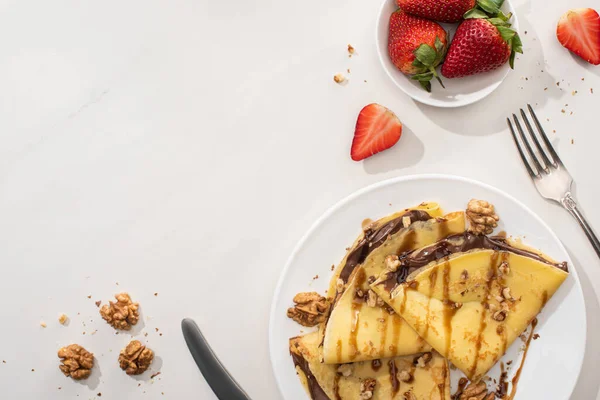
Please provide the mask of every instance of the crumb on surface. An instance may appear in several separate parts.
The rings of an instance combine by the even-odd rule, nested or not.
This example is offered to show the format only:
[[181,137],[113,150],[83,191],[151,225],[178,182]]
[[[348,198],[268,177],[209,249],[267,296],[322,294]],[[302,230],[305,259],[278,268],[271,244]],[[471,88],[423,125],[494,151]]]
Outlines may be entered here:
[[318,273],[317,275],[316,275],[311,279],[315,280],[319,278],[319,277]]
[[561,111],[563,114],[567,112],[566,111],[565,109],[561,109]]
[[154,379],[157,376],[161,374],[161,373],[162,372],[158,371],[154,373],[150,376],[150,379]]
[[100,307],[101,303],[101,301],[96,301],[95,304],[97,307]]
[[89,295],[87,297],[88,299],[92,299],[90,298],[93,296]]
[[68,319],[67,315],[63,313],[59,315],[58,321],[61,325],[65,325],[67,323]]
[[331,271],[334,271],[335,267],[335,265],[332,265],[331,267]]
[[355,53],[355,48],[350,44],[348,44],[347,49],[349,54],[352,55]]
[[42,322],[41,320],[40,325],[42,328],[46,328],[47,326],[47,325],[43,320]]
[[334,75],[334,81],[339,84],[346,82],[346,79],[344,75],[340,73]]
[[571,139],[571,144],[574,144],[574,139]]
[[156,292],[155,291],[154,296],[158,296],[158,292]]

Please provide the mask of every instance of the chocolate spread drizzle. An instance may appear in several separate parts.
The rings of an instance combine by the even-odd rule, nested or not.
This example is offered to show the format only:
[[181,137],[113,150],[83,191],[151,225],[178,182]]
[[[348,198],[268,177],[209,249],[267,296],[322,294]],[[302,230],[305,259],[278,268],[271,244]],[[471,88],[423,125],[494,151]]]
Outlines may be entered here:
[[505,238],[499,237],[490,237],[469,232],[463,232],[465,233],[452,235],[429,246],[414,251],[408,252],[400,257],[401,265],[397,271],[388,273],[386,280],[382,282],[385,286],[386,290],[391,291],[401,283],[405,282],[408,276],[416,270],[432,262],[449,256],[456,253],[464,252],[475,249],[486,249],[509,252],[534,259],[556,267],[568,273],[567,262],[557,263],[552,263],[534,252],[514,247],[507,242]]
[[340,273],[339,277],[346,284],[351,274],[356,266],[364,262],[368,255],[384,243],[388,236],[395,234],[404,227],[403,222],[403,217],[409,217],[412,223],[418,221],[426,221],[433,218],[427,212],[420,210],[411,210],[394,219],[391,220],[374,230],[368,228],[364,233],[364,237],[349,254],[345,264]]
[[311,371],[308,363],[306,359],[300,354],[294,353],[296,352],[291,352],[294,364],[302,370],[306,377],[307,382],[310,395],[313,400],[331,400],[321,387],[314,376]]

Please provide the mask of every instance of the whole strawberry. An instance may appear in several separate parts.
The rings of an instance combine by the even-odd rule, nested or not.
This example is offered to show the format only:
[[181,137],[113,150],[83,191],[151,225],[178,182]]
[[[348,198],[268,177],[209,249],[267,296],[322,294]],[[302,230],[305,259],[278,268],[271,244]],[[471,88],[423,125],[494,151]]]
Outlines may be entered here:
[[460,21],[465,13],[469,10],[475,7],[476,0],[396,0],[397,5],[406,12],[413,15],[429,19],[438,21],[451,23]]
[[443,76],[447,78],[457,78],[485,72],[499,68],[509,61],[511,68],[514,68],[515,52],[522,53],[522,43],[517,33],[510,28],[510,15],[504,15],[497,7],[490,10],[474,9],[465,14],[466,20],[461,23],[456,32],[441,70]]
[[402,10],[398,10],[390,16],[388,44],[388,50],[392,62],[404,74],[413,75],[413,79],[418,80],[426,90],[431,91],[431,79],[435,77],[443,85],[435,69],[442,62],[447,49],[447,34],[439,24],[433,21],[418,17],[412,16]]

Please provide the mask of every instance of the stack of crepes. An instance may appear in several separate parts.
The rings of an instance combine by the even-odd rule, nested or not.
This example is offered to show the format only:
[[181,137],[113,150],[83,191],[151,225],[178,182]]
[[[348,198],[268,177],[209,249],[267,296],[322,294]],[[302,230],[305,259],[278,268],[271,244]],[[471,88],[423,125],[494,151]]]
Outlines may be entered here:
[[[437,203],[423,203],[368,224],[333,273],[328,293],[328,308],[317,331],[290,339],[290,351],[298,376],[312,399],[376,399],[439,400],[451,398],[449,361],[461,371],[475,385],[501,357],[518,336],[522,334],[568,275],[566,264],[557,262],[537,251],[500,236],[495,237],[466,231],[465,213],[461,211],[444,215]],[[486,392],[473,398],[482,399],[494,398],[494,394]]]

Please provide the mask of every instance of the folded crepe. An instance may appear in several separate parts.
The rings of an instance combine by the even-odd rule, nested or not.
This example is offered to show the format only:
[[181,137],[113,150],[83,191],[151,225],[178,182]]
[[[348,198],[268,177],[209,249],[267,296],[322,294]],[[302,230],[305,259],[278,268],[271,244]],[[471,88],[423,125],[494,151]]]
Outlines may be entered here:
[[330,297],[335,299],[328,319],[321,329],[323,340],[323,359],[326,364],[336,364],[377,359],[412,354],[429,350],[430,346],[386,304],[376,298],[375,293],[369,290],[369,286],[385,268],[385,258],[391,254],[402,254],[435,242],[451,234],[462,233],[465,229],[464,212],[451,213],[443,217],[433,217],[442,214],[439,206],[434,203],[425,203],[418,207],[404,211],[382,219],[372,224],[354,244],[338,268],[339,273],[335,274],[330,287]]
[[[446,360],[435,352],[409,356],[388,358],[379,360],[341,365],[325,365],[320,362],[320,355],[319,346],[321,338],[317,331],[303,336],[290,339],[290,350],[297,373],[310,398],[314,400],[355,400],[361,398],[361,393],[369,389],[369,381],[376,384],[372,388],[372,400],[400,399],[405,398],[423,400],[450,400],[450,393],[449,368]],[[418,361],[425,359],[425,355],[429,362]]]
[[504,354],[506,350],[527,328],[568,275],[566,263],[558,263],[537,251],[523,247],[502,238],[465,233],[460,235],[451,236],[435,244],[405,255],[396,271],[383,272],[372,285],[373,290],[436,350],[462,371],[473,382],[478,382]]

